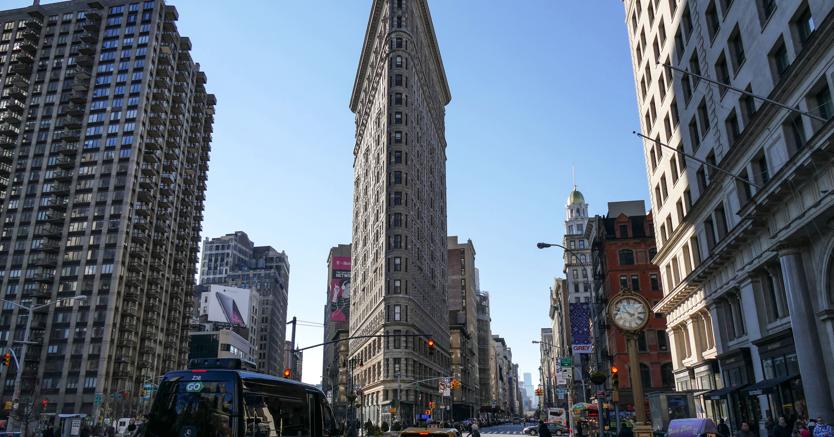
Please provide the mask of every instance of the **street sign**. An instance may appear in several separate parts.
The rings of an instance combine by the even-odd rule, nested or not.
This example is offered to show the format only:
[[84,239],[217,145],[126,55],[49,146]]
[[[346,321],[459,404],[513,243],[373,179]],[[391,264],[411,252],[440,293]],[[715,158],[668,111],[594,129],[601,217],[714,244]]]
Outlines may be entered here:
[[98,406],[102,404],[103,400],[103,394],[101,393],[96,393],[95,396],[95,405]]
[[559,365],[562,367],[572,367],[572,357],[562,357],[561,359],[560,357]]

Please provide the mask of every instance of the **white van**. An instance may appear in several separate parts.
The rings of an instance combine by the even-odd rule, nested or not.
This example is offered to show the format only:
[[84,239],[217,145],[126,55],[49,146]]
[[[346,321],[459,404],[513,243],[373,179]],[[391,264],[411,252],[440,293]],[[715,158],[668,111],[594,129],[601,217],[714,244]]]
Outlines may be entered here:
[[115,427],[116,429],[117,435],[122,436],[129,436],[127,429],[133,419],[134,418],[120,418],[117,422]]

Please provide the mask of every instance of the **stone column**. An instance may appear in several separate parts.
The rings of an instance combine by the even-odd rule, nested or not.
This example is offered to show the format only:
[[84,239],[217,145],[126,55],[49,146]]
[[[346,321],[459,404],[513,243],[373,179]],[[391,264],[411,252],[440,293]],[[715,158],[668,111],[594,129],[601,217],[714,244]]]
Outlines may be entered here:
[[780,262],[785,286],[793,335],[800,371],[803,376],[802,383],[810,417],[816,417],[820,416],[826,418],[834,417],[834,407],[827,379],[827,375],[816,323],[815,310],[810,294],[800,252],[798,248],[786,248],[779,251]]
[[723,337],[720,326],[720,320],[718,312],[718,305],[714,302],[709,304],[708,309],[711,318],[711,322],[712,331],[716,353],[720,355],[726,350]]
[[670,352],[672,357],[673,369],[678,371],[680,361],[680,357],[681,351],[678,350],[676,329],[671,327],[666,330],[669,341]]
[[[760,285],[758,280],[748,276],[743,278],[739,285],[739,293],[741,306],[751,310],[744,319],[746,334],[748,339],[751,343],[761,338],[762,333],[759,310],[761,308],[755,298],[755,289],[754,285]],[[762,381],[764,377],[760,356],[757,347],[751,345],[750,349],[755,381]],[[765,406],[766,402],[761,404]]]
[[691,317],[686,320],[686,326],[689,338],[689,342],[691,353],[689,357],[694,362],[698,362],[701,360],[702,350],[700,350],[697,330],[695,327],[695,319]]

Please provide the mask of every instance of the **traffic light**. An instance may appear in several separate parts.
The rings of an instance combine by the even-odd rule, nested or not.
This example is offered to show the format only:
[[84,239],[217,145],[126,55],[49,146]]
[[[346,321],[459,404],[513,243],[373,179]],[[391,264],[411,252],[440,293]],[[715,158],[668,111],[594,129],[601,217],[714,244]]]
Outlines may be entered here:
[[542,396],[543,392],[544,391],[540,388],[536,388],[535,391],[535,395],[538,396]]
[[11,354],[8,352],[4,354],[3,359],[3,365],[7,367],[9,367],[11,363]]
[[42,409],[46,409],[46,408],[48,404],[48,400],[46,399],[42,399],[41,403]]
[[429,407],[430,409],[434,409],[435,407],[435,402],[433,401],[429,401]]
[[461,387],[461,383],[460,380],[456,379],[452,379],[450,384],[452,389],[455,390],[459,389]]
[[435,349],[435,341],[431,338],[430,337],[427,341],[428,350],[429,354],[433,354]]
[[610,371],[612,387],[614,388],[618,388],[619,384],[619,376],[618,374],[619,370],[616,366],[612,366]]
[[286,378],[290,378],[292,374],[291,369],[287,368],[285,368],[283,372],[283,377]]

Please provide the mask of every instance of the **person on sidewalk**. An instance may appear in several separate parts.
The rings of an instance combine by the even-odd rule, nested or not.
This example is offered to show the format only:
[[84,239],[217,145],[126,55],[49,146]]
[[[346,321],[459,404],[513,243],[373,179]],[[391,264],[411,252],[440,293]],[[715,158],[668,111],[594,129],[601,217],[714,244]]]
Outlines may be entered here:
[[547,425],[543,420],[540,420],[539,423],[538,429],[538,433],[539,437],[552,437],[550,430]]
[[718,434],[723,437],[730,437],[731,435],[730,429],[728,425],[726,424],[724,419],[723,418],[719,420],[719,423],[717,427]]
[[813,432],[813,437],[834,437],[834,431],[830,425],[824,422],[823,417],[818,417],[816,421],[816,425]]
[[736,432],[735,437],[755,437],[755,436],[750,430],[750,428],[748,422],[744,421],[742,421],[740,425],[740,429]]

